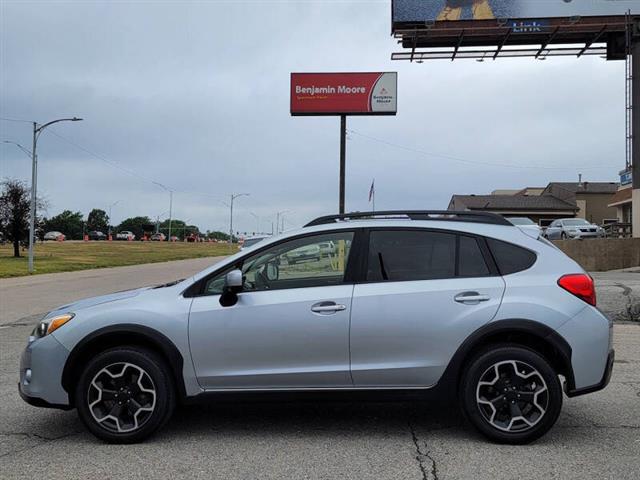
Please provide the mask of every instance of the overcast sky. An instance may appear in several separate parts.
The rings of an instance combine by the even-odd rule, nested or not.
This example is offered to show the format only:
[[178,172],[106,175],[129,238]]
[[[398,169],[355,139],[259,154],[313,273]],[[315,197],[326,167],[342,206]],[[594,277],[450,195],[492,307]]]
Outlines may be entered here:
[[[56,1],[0,0],[0,117],[44,123],[54,118],[77,115],[85,121],[56,125],[39,140],[39,193],[48,200],[49,217],[65,209],[84,212],[113,205],[114,224],[131,215],[166,216],[170,196],[151,181],[174,188],[173,216],[208,229],[228,230],[228,194],[243,192],[252,194],[237,200],[235,222],[239,230],[256,231],[256,221],[250,212],[261,217],[261,228],[268,231],[277,211],[288,210],[286,228],[298,226],[315,216],[337,211],[338,189],[339,117],[290,117],[289,112],[289,76],[292,71],[399,71],[398,115],[394,117],[349,117],[347,151],[346,210],[368,210],[368,188],[376,177],[376,208],[445,209],[452,194],[487,193],[494,189],[544,186],[550,181],[576,181],[579,171],[589,181],[615,181],[624,163],[624,62],[606,62],[602,58],[435,62],[416,64],[390,61],[391,52],[400,50],[390,35],[390,1]],[[30,181],[30,160],[14,145],[0,144],[0,176]],[[0,138],[31,147],[31,127],[28,123],[0,120]]]

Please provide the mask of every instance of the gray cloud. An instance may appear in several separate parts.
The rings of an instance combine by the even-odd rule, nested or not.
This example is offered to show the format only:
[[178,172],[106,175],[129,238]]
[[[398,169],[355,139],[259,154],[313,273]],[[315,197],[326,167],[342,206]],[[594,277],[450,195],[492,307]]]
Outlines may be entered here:
[[[230,192],[251,192],[251,197],[239,199],[236,224],[240,230],[255,230],[254,212],[267,224],[277,211],[288,210],[288,226],[300,225],[309,218],[337,210],[338,118],[290,118],[288,84],[290,71],[399,71],[399,116],[349,118],[348,127],[356,132],[423,151],[486,163],[559,167],[563,170],[509,168],[474,165],[396,148],[351,133],[347,149],[347,208],[353,210],[368,209],[367,196],[371,178],[376,178],[378,208],[445,208],[452,193],[485,193],[495,188],[521,187],[576,179],[579,171],[589,180],[613,181],[624,162],[624,64],[598,58],[531,60],[437,62],[420,65],[390,61],[390,53],[398,48],[389,34],[389,2],[271,1],[197,2],[7,1],[0,2],[0,112],[2,117],[44,121],[66,115],[84,116],[85,122],[55,126],[54,131],[122,168],[112,167],[48,132],[41,137],[39,190],[49,199],[51,215],[65,209],[87,211],[121,200],[113,211],[114,221],[133,215],[159,215],[168,209],[168,195],[148,181],[124,172],[123,168],[175,188],[174,216],[190,220],[206,229],[227,229],[228,210],[222,203]],[[30,161],[12,145],[0,145],[0,175],[30,179]],[[0,121],[0,137],[30,146],[29,124]]]

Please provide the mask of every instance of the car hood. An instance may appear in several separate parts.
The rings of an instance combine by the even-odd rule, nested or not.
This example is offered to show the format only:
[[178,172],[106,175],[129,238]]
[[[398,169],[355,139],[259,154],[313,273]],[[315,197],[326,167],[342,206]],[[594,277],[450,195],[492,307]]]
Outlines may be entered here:
[[48,313],[45,319],[62,313],[72,312],[75,313],[80,310],[102,304],[129,299],[137,296],[150,288],[146,287],[144,288],[124,291],[111,294],[87,298],[82,300],[58,307]]

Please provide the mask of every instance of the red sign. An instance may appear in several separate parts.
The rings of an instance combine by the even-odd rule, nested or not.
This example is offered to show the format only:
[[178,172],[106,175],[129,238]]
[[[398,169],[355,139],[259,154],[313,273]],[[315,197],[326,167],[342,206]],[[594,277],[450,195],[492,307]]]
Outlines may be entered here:
[[291,115],[395,115],[397,111],[397,72],[379,72],[377,73],[291,73]]

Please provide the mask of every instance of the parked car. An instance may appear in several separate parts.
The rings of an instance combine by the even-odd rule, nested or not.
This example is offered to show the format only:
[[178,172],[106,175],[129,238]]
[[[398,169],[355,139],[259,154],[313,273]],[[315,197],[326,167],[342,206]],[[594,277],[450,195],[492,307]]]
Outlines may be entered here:
[[122,231],[116,234],[116,240],[126,241],[131,240],[135,240],[136,237],[134,233],[130,231]]
[[[71,303],[49,312],[33,331],[20,363],[19,391],[24,400],[34,405],[76,410],[91,433],[108,442],[129,443],[143,440],[164,425],[178,403],[205,401],[222,392],[358,390],[374,395],[381,390],[443,396],[459,405],[472,425],[493,441],[520,445],[538,439],[555,424],[563,403],[563,390],[569,398],[597,391],[608,385],[614,361],[611,322],[597,309],[593,280],[578,264],[544,239],[528,236],[499,215],[465,212],[369,212],[321,217],[301,229],[267,240],[248,252],[240,252],[187,279],[155,287],[122,292]],[[319,243],[333,242],[342,256],[336,263],[314,258],[301,269],[281,261],[295,251],[319,252]]]
[[90,240],[95,240],[99,241],[103,240],[107,240],[108,237],[103,232],[99,231],[90,231],[88,235]]
[[162,233],[160,233],[159,232],[151,235],[150,240],[153,241],[164,241],[166,240],[166,236]]
[[289,264],[296,264],[300,262],[309,261],[319,261],[321,257],[321,252],[319,244],[313,244],[309,245],[305,245],[290,251],[284,256]]
[[542,230],[540,226],[536,223],[530,219],[526,217],[508,217],[507,219],[508,221],[522,230],[529,233],[536,238],[542,234]]
[[318,245],[320,250],[321,256],[328,256],[335,255],[336,253],[336,247],[334,243],[330,241],[326,242],[323,242]]
[[246,238],[242,244],[240,251],[245,250],[259,243],[265,239],[269,237],[265,236],[253,236],[255,237]]
[[580,218],[568,218],[555,220],[545,229],[545,237],[550,240],[565,239],[599,238],[605,236],[605,230],[598,226]]
[[65,240],[66,236],[62,233],[57,231],[51,231],[46,233],[45,233],[43,238],[45,241],[48,240]]

